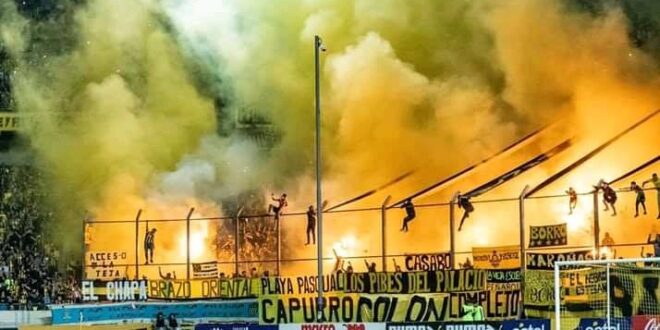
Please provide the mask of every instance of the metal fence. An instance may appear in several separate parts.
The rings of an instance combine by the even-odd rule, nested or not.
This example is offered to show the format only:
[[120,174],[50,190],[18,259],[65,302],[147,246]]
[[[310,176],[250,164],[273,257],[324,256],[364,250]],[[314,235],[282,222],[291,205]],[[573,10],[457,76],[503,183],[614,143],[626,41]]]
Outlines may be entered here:
[[[472,253],[472,247],[493,247],[507,245],[519,245],[522,269],[524,273],[527,253],[534,252],[546,253],[589,249],[596,257],[606,253],[609,257],[640,257],[641,248],[648,247],[647,234],[657,231],[656,224],[657,207],[654,189],[645,189],[647,197],[647,214],[635,218],[635,193],[619,189],[616,216],[602,210],[601,195],[597,192],[580,193],[575,211],[570,215],[568,195],[557,195],[525,197],[525,190],[517,197],[493,199],[476,199],[472,201],[475,210],[466,221],[462,231],[457,230],[463,211],[456,204],[456,198],[446,202],[415,204],[416,218],[409,224],[411,231],[403,234],[400,229],[405,212],[399,208],[388,208],[386,201],[380,206],[329,211],[324,213],[323,233],[324,249],[324,270],[331,271],[338,261],[342,261],[345,269],[349,264],[357,271],[364,271],[369,263],[375,263],[380,271],[393,271],[395,267],[410,268],[404,261],[411,256],[449,254],[449,267],[459,267]],[[305,244],[305,212],[282,214],[278,221],[271,215],[237,214],[233,216],[196,218],[192,208],[186,217],[167,219],[145,219],[140,209],[134,219],[114,220],[85,220],[85,278],[123,277],[136,278],[176,272],[177,278],[194,279],[194,264],[211,261],[217,265],[219,273],[224,273],[228,276],[250,273],[255,267],[260,274],[267,270],[271,275],[314,274],[318,259],[316,247]],[[154,263],[144,264],[143,239],[147,225],[185,238],[185,253],[180,253],[177,257],[157,258]],[[552,225],[566,223],[568,230],[568,241],[566,245],[536,247],[529,247],[530,226]],[[200,259],[190,252],[196,239],[191,233],[198,227],[214,223],[217,235],[215,248],[232,253],[216,254],[217,258]],[[169,237],[157,237],[156,255],[176,244]],[[253,248],[256,234],[264,236],[262,250],[247,252],[248,247]],[[121,249],[119,257],[114,258],[106,253],[118,253],[107,249],[97,249],[98,244]],[[617,242],[606,247],[601,244],[606,232]],[[245,230],[263,230],[260,234]],[[333,249],[338,253],[340,258],[335,257]],[[90,261],[93,254],[98,256]]]

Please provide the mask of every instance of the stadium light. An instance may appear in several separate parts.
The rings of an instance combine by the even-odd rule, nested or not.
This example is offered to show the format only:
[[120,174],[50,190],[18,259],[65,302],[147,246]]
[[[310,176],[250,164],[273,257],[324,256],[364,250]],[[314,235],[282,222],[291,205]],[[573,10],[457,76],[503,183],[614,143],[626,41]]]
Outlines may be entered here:
[[326,51],[321,38],[315,34],[314,43],[315,69],[315,89],[316,121],[315,126],[316,132],[315,136],[316,170],[316,190],[317,218],[318,216],[317,228],[318,280],[318,304],[317,302],[318,312],[317,317],[318,321],[322,321],[323,301],[323,247],[322,235],[323,227],[322,219],[323,215],[322,200],[321,173],[320,127],[321,121],[320,88],[320,51]]

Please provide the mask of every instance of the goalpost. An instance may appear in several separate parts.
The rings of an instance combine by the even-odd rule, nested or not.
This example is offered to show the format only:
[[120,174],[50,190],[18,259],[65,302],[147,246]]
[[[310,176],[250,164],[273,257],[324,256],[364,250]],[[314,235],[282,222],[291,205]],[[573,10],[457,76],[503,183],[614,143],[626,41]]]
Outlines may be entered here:
[[632,322],[645,322],[660,328],[660,258],[636,258],[631,259],[567,261],[558,261],[554,263],[554,330],[626,330],[632,328]]

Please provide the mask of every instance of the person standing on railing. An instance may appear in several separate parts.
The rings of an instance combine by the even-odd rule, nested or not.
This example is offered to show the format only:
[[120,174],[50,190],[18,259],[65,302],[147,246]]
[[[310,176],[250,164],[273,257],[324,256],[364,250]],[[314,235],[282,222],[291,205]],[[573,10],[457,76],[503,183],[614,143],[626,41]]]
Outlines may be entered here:
[[413,204],[411,200],[409,199],[402,204],[401,208],[404,208],[406,212],[406,215],[403,220],[402,225],[401,231],[406,232],[408,231],[408,223],[413,220],[416,216],[416,212]]
[[658,211],[658,215],[656,219],[660,219],[660,180],[658,177],[657,173],[653,173],[651,179],[647,180],[642,183],[642,187],[643,187],[648,183],[650,183],[654,185],[656,190],[657,200]]
[[569,188],[566,192],[566,193],[569,197],[569,215],[571,215],[577,204],[578,196],[576,192],[573,188],[574,187],[569,187]]
[[279,220],[279,218],[282,213],[284,208],[288,206],[287,198],[287,194],[283,193],[280,198],[275,198],[275,194],[271,194],[271,199],[276,202],[277,202],[277,205],[271,204],[269,206],[268,211],[269,215],[272,211],[274,214],[275,220]]
[[316,236],[315,232],[316,226],[316,213],[313,206],[311,205],[310,205],[306,214],[307,214],[307,227],[306,229],[307,241],[305,245],[309,245],[310,243],[310,236],[311,238],[313,243],[311,244],[316,244],[315,240]]
[[598,186],[595,186],[596,191],[600,189],[603,191],[603,203],[605,207],[604,211],[608,211],[611,205],[613,212],[612,216],[616,216],[617,214],[615,206],[617,199],[617,195],[613,188],[607,183],[601,179],[599,182]]
[[630,190],[636,193],[636,198],[635,211],[636,209],[635,217],[639,217],[639,206],[641,205],[646,216],[647,212],[645,203],[646,199],[644,190],[634,181],[633,181],[630,186]]
[[458,205],[460,209],[461,207],[464,211],[462,218],[459,225],[458,231],[461,231],[463,225],[466,219],[469,217],[470,213],[474,211],[474,207],[470,201],[470,197],[465,195],[459,195],[458,200]]
[[145,256],[146,260],[145,264],[153,263],[153,255],[155,247],[155,240],[156,228],[154,228],[150,230],[147,229],[145,236],[144,241]]

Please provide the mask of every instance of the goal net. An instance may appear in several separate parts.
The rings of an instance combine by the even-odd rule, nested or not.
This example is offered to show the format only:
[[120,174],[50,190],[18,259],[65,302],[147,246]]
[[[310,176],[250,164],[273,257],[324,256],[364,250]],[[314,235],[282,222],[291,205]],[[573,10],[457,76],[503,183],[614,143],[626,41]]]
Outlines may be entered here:
[[555,330],[613,330],[648,329],[660,327],[660,258],[641,259],[596,260],[588,261],[564,261],[555,263],[554,276]]

